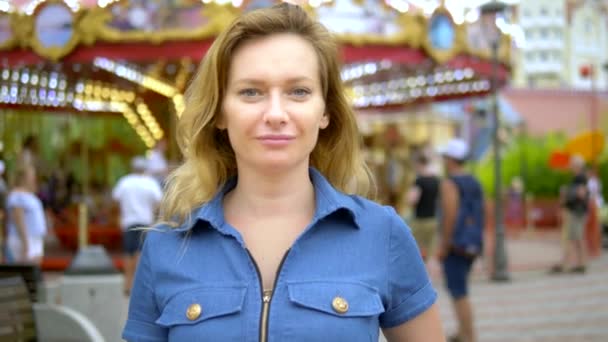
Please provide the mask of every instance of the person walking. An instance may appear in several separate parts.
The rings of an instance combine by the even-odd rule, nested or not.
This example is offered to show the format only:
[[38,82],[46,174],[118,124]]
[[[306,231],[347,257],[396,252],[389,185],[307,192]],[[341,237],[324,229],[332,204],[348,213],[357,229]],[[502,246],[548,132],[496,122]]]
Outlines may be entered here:
[[15,178],[15,182],[6,199],[7,221],[7,254],[6,258],[7,262],[12,263],[40,264],[44,255],[44,238],[47,232],[47,226],[44,209],[41,201],[36,195],[36,173],[34,168],[30,166],[22,166],[16,171]]
[[147,159],[147,168],[146,172],[156,180],[162,186],[164,185],[165,179],[168,174],[169,170],[168,163],[165,155],[167,148],[167,141],[163,138],[157,142],[153,149],[149,153]]
[[147,227],[155,222],[155,214],[162,197],[162,191],[157,181],[152,177],[146,174],[147,162],[145,158],[141,157],[135,157],[131,163],[132,173],[120,178],[112,192],[113,199],[119,203],[120,209],[120,225],[123,231],[124,273],[125,277],[124,290],[127,296],[130,292],[133,277],[139,258],[144,236],[142,228]]
[[586,259],[595,258],[600,256],[602,248],[601,215],[601,213],[604,209],[604,201],[602,193],[602,183],[599,174],[599,167],[595,167],[588,170],[588,186],[589,196],[588,217],[583,234],[586,248]]
[[455,342],[476,342],[473,312],[469,296],[469,278],[474,259],[482,253],[483,239],[483,229],[485,224],[483,192],[480,183],[464,169],[464,165],[467,159],[469,151],[468,144],[460,139],[451,139],[441,152],[444,160],[447,176],[441,183],[440,187],[441,205],[441,235],[439,249],[439,255],[442,265],[446,286],[451,297],[453,306],[458,323],[458,332],[448,340]]
[[421,251],[423,258],[426,262],[433,252],[433,248],[438,227],[438,223],[436,215],[438,202],[440,181],[439,177],[430,170],[430,162],[429,157],[421,153],[416,159],[416,169],[417,175],[413,186],[408,195],[410,205],[414,206],[414,215],[411,224],[412,232]]
[[590,197],[584,159],[578,155],[571,156],[570,166],[573,176],[572,180],[565,187],[562,192],[562,201],[564,217],[564,224],[563,229],[565,241],[565,246],[561,262],[551,268],[550,273],[555,274],[567,271],[574,273],[586,273],[586,251],[584,233],[588,217]]

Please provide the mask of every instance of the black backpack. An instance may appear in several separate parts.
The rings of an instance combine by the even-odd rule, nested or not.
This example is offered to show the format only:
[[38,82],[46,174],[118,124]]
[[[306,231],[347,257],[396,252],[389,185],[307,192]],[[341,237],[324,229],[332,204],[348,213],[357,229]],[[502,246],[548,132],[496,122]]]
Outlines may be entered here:
[[484,212],[484,207],[483,192],[481,186],[477,180],[469,175],[449,177],[457,186],[459,194],[459,206],[455,225],[452,238],[452,245],[455,250],[473,257],[482,254],[483,248]]

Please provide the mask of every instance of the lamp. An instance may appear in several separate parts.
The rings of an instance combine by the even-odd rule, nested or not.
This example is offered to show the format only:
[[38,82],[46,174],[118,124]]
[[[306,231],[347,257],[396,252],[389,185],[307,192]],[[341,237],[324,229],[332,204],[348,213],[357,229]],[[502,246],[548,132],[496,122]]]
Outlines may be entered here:
[[485,4],[480,7],[480,18],[485,38],[490,44],[492,55],[492,80],[491,84],[492,104],[492,113],[494,121],[493,137],[494,159],[494,193],[495,199],[494,203],[495,243],[493,263],[494,262],[493,273],[490,279],[501,282],[508,281],[510,278],[508,271],[508,261],[505,243],[505,237],[502,188],[502,167],[501,163],[499,131],[500,129],[500,120],[498,104],[498,68],[499,66],[498,55],[500,44],[501,33],[496,21],[504,12],[507,7],[507,5],[499,1],[493,1]]

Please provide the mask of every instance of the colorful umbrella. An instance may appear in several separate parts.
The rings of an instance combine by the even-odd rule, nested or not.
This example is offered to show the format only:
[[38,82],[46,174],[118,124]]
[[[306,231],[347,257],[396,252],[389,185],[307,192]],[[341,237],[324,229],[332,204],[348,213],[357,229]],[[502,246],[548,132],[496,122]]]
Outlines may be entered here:
[[599,131],[590,131],[578,135],[568,141],[564,149],[565,152],[571,155],[580,155],[585,161],[590,162],[596,160],[602,152],[605,144],[605,137],[603,133]]

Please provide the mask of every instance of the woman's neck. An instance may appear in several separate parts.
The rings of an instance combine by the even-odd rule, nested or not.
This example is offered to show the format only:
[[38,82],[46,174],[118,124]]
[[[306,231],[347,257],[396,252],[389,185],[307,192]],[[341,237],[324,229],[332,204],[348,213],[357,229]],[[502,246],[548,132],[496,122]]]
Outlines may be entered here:
[[251,218],[282,215],[305,214],[313,215],[315,207],[314,187],[310,179],[308,168],[301,167],[286,173],[274,173],[270,174],[257,172],[249,170],[239,170],[237,186],[224,198],[224,210],[237,212],[241,215],[245,215]]

